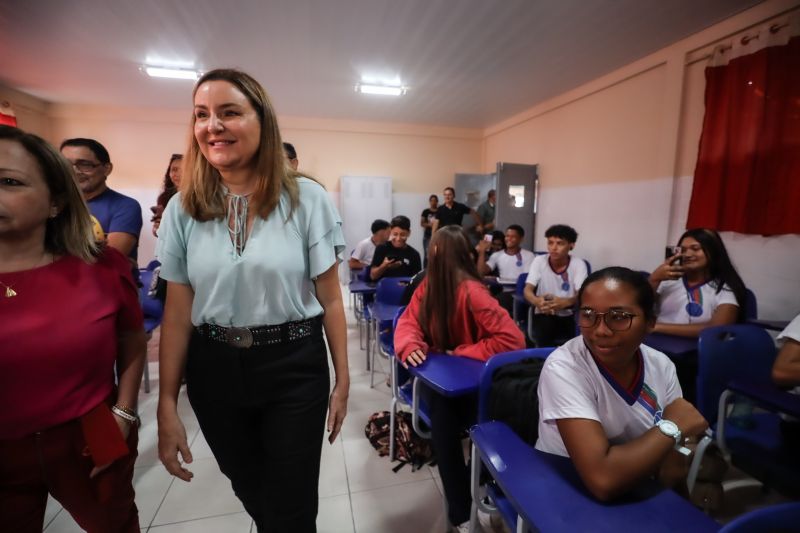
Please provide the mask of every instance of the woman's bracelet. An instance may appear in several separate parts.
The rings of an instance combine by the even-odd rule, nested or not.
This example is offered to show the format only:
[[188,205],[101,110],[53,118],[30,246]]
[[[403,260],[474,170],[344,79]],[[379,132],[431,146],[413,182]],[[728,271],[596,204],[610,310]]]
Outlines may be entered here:
[[137,413],[133,410],[126,406],[114,405],[111,408],[111,412],[122,418],[128,422],[133,426],[138,426],[140,423],[140,419]]

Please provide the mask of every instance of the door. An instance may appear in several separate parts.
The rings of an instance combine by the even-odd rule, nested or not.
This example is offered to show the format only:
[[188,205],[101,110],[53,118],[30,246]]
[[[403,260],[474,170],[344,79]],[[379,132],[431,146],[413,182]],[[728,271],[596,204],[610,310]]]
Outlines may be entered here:
[[535,227],[535,217],[538,205],[538,176],[537,165],[497,162],[497,192],[496,225],[498,229],[503,230],[512,224],[519,224],[525,231],[522,247],[533,251],[533,247]]

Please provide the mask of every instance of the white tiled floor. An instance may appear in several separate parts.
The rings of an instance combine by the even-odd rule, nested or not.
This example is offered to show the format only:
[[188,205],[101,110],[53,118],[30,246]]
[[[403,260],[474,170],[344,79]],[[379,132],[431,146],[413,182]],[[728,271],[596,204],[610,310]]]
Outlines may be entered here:
[[[445,531],[441,489],[437,471],[427,467],[413,473],[408,465],[395,474],[387,457],[381,458],[365,438],[364,427],[370,414],[389,408],[390,393],[383,374],[376,375],[375,389],[369,388],[369,373],[365,371],[365,352],[360,349],[358,334],[348,307],[348,337],[351,378],[349,410],[341,435],[333,445],[324,442],[319,485],[319,509],[317,524],[319,533],[438,532]],[[196,475],[190,483],[185,483],[169,475],[157,459],[157,432],[155,416],[158,385],[157,363],[150,362],[152,391],[148,394],[141,392],[139,408],[143,424],[140,430],[139,455],[136,465],[134,483],[142,531],[157,533],[249,533],[255,530],[249,517],[233,494],[228,480],[220,473],[186,398],[185,391],[181,393],[179,410],[188,435],[194,460],[190,468]],[[56,501],[50,500],[45,521],[45,533],[69,533],[82,531]],[[388,368],[384,360],[380,368]]]

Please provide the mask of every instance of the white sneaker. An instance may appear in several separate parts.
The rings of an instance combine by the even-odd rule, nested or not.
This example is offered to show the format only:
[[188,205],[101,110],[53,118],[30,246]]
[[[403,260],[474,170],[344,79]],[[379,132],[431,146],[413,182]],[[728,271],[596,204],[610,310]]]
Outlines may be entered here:
[[503,526],[503,521],[499,514],[500,513],[488,513],[478,509],[477,516],[480,526],[485,533],[493,533],[491,532],[503,533],[505,530]]
[[470,523],[471,522],[467,521],[455,526],[455,528],[454,529],[456,533],[469,533],[470,529]]

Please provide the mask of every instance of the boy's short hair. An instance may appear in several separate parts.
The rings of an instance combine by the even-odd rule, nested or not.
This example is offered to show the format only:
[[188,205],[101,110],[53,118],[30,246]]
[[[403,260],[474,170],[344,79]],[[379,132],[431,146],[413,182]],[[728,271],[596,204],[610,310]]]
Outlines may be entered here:
[[520,236],[520,237],[524,237],[525,233],[524,229],[520,225],[516,224],[512,224],[507,227],[507,230],[512,230],[517,232]]
[[553,237],[560,238],[574,244],[577,240],[578,234],[575,229],[567,225],[561,224],[551,225],[546,231],[545,234],[545,238]]
[[385,230],[390,227],[390,223],[382,219],[376,219],[371,226],[371,231],[373,235],[379,231]]
[[287,159],[292,160],[297,159],[297,153],[295,148],[292,144],[287,142],[283,142],[283,146]]
[[391,228],[397,227],[404,230],[409,231],[411,226],[409,218],[403,215],[398,215],[392,219],[390,224]]

